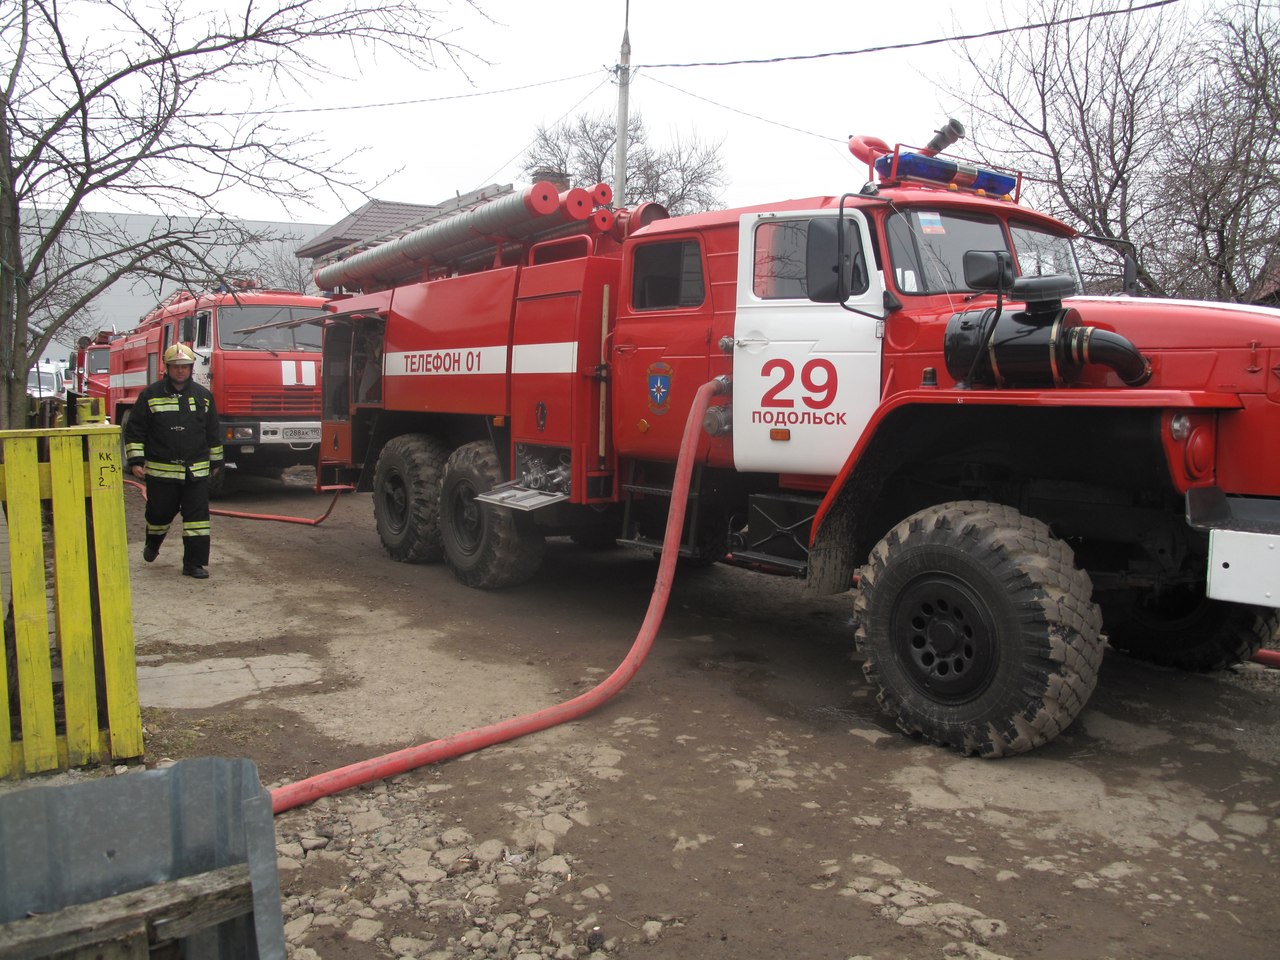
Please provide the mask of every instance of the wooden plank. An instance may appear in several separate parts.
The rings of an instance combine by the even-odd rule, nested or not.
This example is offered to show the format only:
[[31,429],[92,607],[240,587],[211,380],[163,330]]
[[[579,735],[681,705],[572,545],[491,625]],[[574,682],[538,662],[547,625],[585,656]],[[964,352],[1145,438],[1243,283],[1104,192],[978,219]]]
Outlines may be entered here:
[[89,492],[92,505],[96,567],[108,717],[112,757],[118,759],[143,756],[144,745],[139,703],[123,491],[123,467],[120,460],[120,428],[111,428],[106,432],[91,434],[88,441]]
[[[51,432],[51,428],[32,428],[28,429],[16,429],[4,431],[0,431],[0,442],[13,438],[22,438],[37,439],[49,436]],[[56,433],[74,436],[86,436],[103,429],[105,425],[101,424],[85,424],[76,426],[56,428]]]
[[69,906],[54,913],[14,921],[0,926],[0,960],[35,960],[73,951],[85,946],[113,941],[135,930],[140,922],[147,926],[150,942],[183,938],[215,924],[252,912],[253,904],[248,864],[238,864],[199,874],[185,877],[85,904]]
[[22,728],[23,768],[28,773],[57,769],[58,762],[52,682],[36,439],[32,437],[6,437],[4,441],[4,465],[8,516],[11,581]]
[[145,922],[140,922],[128,928],[119,931],[112,938],[53,955],[49,960],[150,960],[151,956],[148,932]]
[[[13,775],[18,776],[24,769],[23,753],[23,742],[19,740],[9,744],[10,758],[10,768]],[[69,768],[66,739],[64,735],[57,735],[56,740],[58,757],[57,768],[64,769]],[[111,756],[111,743],[108,730],[100,730],[99,735],[99,751],[104,756]],[[4,748],[4,741],[0,739],[0,753]]]
[[69,760],[73,767],[99,762],[96,674],[90,596],[83,438],[55,430],[48,439],[53,523],[54,583],[54,616],[61,658],[65,723]]

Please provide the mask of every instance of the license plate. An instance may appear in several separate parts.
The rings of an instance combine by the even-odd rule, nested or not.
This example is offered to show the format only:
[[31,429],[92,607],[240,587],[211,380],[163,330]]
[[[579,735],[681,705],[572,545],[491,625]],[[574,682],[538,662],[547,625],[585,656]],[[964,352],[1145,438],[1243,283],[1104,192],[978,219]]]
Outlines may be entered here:
[[306,428],[286,427],[282,429],[282,437],[287,440],[294,440],[317,441],[320,439],[320,432],[318,428]]

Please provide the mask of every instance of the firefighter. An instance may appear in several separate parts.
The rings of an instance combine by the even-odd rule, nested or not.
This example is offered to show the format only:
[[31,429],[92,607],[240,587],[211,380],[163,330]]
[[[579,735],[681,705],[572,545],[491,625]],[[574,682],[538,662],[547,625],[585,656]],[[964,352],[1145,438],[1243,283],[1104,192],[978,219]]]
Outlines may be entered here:
[[146,535],[143,557],[148,564],[155,560],[173,519],[180,511],[183,519],[183,576],[207,580],[210,541],[209,478],[222,468],[223,450],[219,436],[219,422],[211,392],[191,379],[196,356],[190,347],[178,342],[164,352],[165,375],[141,391],[124,427],[125,453],[132,475],[146,480]]

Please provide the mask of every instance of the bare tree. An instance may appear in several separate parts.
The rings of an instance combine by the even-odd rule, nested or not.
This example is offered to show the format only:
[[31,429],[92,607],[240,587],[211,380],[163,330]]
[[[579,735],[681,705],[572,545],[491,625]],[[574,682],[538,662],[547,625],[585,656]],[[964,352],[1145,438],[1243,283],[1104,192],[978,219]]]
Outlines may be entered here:
[[[633,113],[628,119],[628,197],[613,200],[618,207],[651,201],[663,204],[674,216],[717,208],[722,205],[721,192],[727,184],[720,142],[708,143],[695,137],[679,138],[665,149],[654,146],[650,141],[641,116]],[[525,175],[535,179],[547,173],[562,173],[573,185],[587,185],[599,182],[613,183],[617,120],[604,114],[581,114],[550,129],[538,127],[536,141],[521,160]]]
[[[1096,2],[1084,10],[1066,0],[1044,0],[1029,18],[1047,23],[1072,17],[1076,20],[1041,30],[1006,33],[994,50],[966,54],[978,82],[961,101],[970,114],[976,149],[983,158],[1023,170],[1036,205],[1120,249],[1131,243],[1139,259],[1138,285],[1149,294],[1224,299],[1248,299],[1267,258],[1260,250],[1275,247],[1273,182],[1276,127],[1274,110],[1280,78],[1275,66],[1277,0],[1243,0],[1197,24],[1185,24],[1171,7],[1079,20],[1079,15],[1116,10],[1114,4]],[[1105,258],[1083,265],[1095,282],[1115,275],[1114,260]],[[1271,104],[1270,120],[1262,109],[1240,109],[1242,104]]]
[[1192,61],[1206,65],[1175,114],[1175,123],[1166,147],[1163,177],[1166,197],[1185,200],[1166,204],[1171,222],[1169,242],[1153,249],[1149,258],[1163,275],[1178,279],[1170,282],[1173,292],[1218,300],[1252,302],[1272,293],[1280,281],[1280,106],[1280,3],[1250,0],[1213,13],[1191,49]]
[[[436,57],[455,64],[467,53],[444,39],[439,18],[412,0],[233,0],[230,7],[175,0],[144,4],[123,0],[15,0],[0,11],[0,49],[9,65],[0,81],[0,400],[0,429],[21,422],[27,369],[54,337],[115,281],[127,275],[143,275],[192,287],[235,272],[235,252],[271,238],[226,216],[221,205],[231,190],[269,195],[287,206],[307,199],[318,190],[353,186],[343,167],[348,157],[328,158],[313,140],[284,129],[264,114],[219,112],[212,106],[228,90],[253,89],[259,101],[279,100],[337,73],[327,67],[321,48],[328,41],[339,62],[350,62],[356,53],[383,50],[418,65],[437,66]],[[112,230],[109,216],[88,213],[88,203],[157,216],[145,236],[129,236]]]
[[310,263],[297,257],[293,251],[307,238],[300,235],[283,233],[267,242],[244,252],[244,260],[249,266],[243,276],[266,288],[300,292],[316,292]]

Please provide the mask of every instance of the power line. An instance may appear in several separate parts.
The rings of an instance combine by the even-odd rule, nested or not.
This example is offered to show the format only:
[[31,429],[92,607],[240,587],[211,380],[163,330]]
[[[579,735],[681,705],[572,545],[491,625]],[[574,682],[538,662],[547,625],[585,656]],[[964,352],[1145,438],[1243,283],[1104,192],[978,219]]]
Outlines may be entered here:
[[[691,63],[636,64],[631,70],[695,67],[737,67],[741,65],[783,63],[790,61],[827,59],[833,56],[857,56],[893,50],[905,50],[1001,36],[1107,17],[1141,12],[1175,4],[1182,0],[1154,0],[1139,6],[1127,6],[1122,10],[1107,10],[1033,23],[1025,23],[1017,27],[1006,27],[980,33],[963,33],[959,35],[868,47],[858,50],[839,50],[815,54],[801,54],[749,60],[707,60]],[[354,104],[350,106],[300,106],[267,110],[210,111],[197,116],[274,116],[292,114],[337,113],[344,110],[374,110],[471,99],[523,91],[593,76],[595,69],[588,72],[510,87],[439,97],[423,97],[413,100],[393,100],[370,104]],[[773,121],[708,100],[712,104],[769,123]],[[798,131],[818,138],[823,134]],[[705,99],[693,93],[680,90],[687,95]]]
[[285,108],[241,111],[205,112],[197,115],[201,117],[239,117],[332,112],[397,107],[435,103],[491,96],[521,91],[576,80],[597,74],[597,69],[576,75],[499,89],[446,96],[377,103],[340,106]]
[[651,76],[645,75],[645,79],[664,86],[690,97],[731,112],[768,124],[813,137],[838,143],[844,143],[844,139],[832,137],[770,119],[744,110],[727,105],[661,80]]
[[[536,143],[541,136],[540,132],[511,157],[497,168],[493,173],[479,182],[482,184],[492,181],[495,177],[513,163]],[[552,124],[544,129],[553,129],[609,81],[609,76],[607,76],[570,107]]]
[[880,45],[861,49],[767,58],[677,63],[645,64],[638,65],[633,69],[643,69],[733,66],[738,65],[757,65],[859,55],[915,48],[994,37],[1064,25],[1101,18],[1130,14],[1175,4],[1182,0],[1155,0],[1140,6],[1130,6],[1118,10],[1098,12],[970,34],[965,34],[919,41]]

